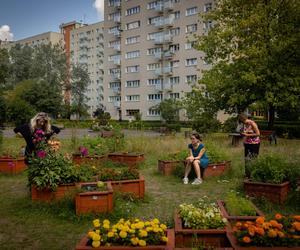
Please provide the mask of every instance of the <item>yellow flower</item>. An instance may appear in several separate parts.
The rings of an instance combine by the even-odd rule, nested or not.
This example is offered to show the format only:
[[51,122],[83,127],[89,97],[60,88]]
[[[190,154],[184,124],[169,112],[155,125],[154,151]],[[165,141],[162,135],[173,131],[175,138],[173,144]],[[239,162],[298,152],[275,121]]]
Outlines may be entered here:
[[92,244],[93,247],[96,248],[100,246],[100,241],[93,241]]
[[111,231],[107,233],[107,237],[109,238],[114,237],[114,232]]
[[153,232],[157,233],[158,231],[159,233],[159,228],[157,227],[153,227]]
[[142,240],[139,240],[138,244],[141,246],[146,246],[146,241]]
[[140,220],[139,219],[135,219],[135,221],[137,224]]
[[160,224],[160,228],[164,230],[164,232],[167,228],[168,227],[164,224]]
[[110,224],[110,221],[106,219],[104,221],[103,219],[103,224]]
[[145,226],[148,226],[152,224],[148,221],[146,221],[145,224]]
[[152,220],[153,223],[158,224],[159,224],[159,220],[156,218]]
[[162,236],[161,240],[164,242],[168,242],[168,238],[166,236]]
[[151,227],[146,227],[146,231],[148,232],[150,232],[154,229]]
[[135,224],[131,224],[131,229],[136,229],[136,225]]
[[95,228],[100,227],[100,220],[99,219],[95,219],[94,221],[93,219],[93,223],[94,227],[97,227]]
[[136,228],[138,229],[142,229],[144,226],[144,222],[140,221],[141,222],[136,223]]
[[121,218],[118,223],[124,223],[124,219],[122,218]]
[[130,226],[131,224],[132,223],[128,220],[125,222],[125,226],[126,225]]
[[147,231],[143,230],[139,230],[139,236],[142,237],[147,237],[148,235]]
[[105,229],[109,229],[110,227],[111,226],[107,223],[103,223],[103,228]]
[[88,234],[88,238],[90,238],[90,240],[93,236],[95,232],[91,231],[89,231]]
[[123,225],[119,224],[117,228],[118,230],[122,231],[123,229]]
[[127,232],[125,231],[121,231],[119,234],[120,237],[122,238],[126,238],[127,236]]
[[100,235],[99,235],[95,233],[94,233],[92,237],[92,240],[95,241],[100,241],[101,238]]
[[131,242],[133,245],[137,245],[139,241],[139,239],[135,237],[133,238],[131,238]]
[[132,229],[128,231],[129,233],[134,234],[136,232],[134,231],[136,230]]
[[123,231],[129,232],[130,228],[129,229],[128,225],[124,225],[126,226],[123,226]]

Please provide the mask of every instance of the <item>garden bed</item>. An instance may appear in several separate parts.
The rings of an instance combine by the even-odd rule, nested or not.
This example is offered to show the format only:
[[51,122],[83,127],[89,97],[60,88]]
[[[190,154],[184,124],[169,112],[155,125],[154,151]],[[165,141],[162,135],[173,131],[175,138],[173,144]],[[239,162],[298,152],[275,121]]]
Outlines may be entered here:
[[1,173],[10,174],[14,175],[22,172],[26,169],[26,165],[23,157],[19,158],[5,157],[0,157],[0,171]]
[[230,168],[231,162],[232,161],[224,161],[222,162],[210,163],[206,168],[204,172],[204,178],[210,177],[213,176],[219,176],[221,175]]
[[117,162],[125,164],[129,166],[132,166],[142,162],[145,160],[144,155],[143,153],[132,153],[114,152],[116,153],[112,153],[108,154],[108,159],[114,162]]
[[75,164],[79,164],[79,165],[81,164],[95,162],[102,162],[106,160],[107,158],[107,156],[106,155],[96,156],[82,156],[79,154],[73,154],[73,161]]
[[158,160],[158,171],[165,176],[169,176],[172,175],[178,164],[183,163],[184,163],[184,161],[174,160]]

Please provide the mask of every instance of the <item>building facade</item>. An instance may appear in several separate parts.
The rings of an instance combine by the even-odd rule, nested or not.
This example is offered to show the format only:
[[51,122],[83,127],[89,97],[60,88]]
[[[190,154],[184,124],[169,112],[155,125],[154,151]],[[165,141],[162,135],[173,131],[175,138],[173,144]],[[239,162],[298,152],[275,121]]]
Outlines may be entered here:
[[72,64],[79,64],[83,65],[87,67],[88,71],[91,81],[87,88],[86,97],[87,95],[88,100],[87,104],[89,108],[88,109],[89,114],[92,115],[95,110],[102,104],[104,99],[103,92],[103,69],[104,55],[103,48],[104,50],[103,39],[103,22],[99,22],[94,24],[88,25],[84,25],[78,28],[74,29],[70,32],[70,60]]
[[147,0],[143,1],[137,0],[105,0],[104,23],[104,54],[105,58],[104,69],[104,106],[114,119],[130,120],[138,112],[142,114],[142,120],[160,120],[160,115],[153,107],[165,99],[183,97],[185,93],[191,91],[191,83],[196,83],[201,76],[201,70],[209,67],[203,59],[203,54],[193,48],[194,34],[205,35],[212,23],[199,23],[199,13],[211,10],[213,5],[212,0]]

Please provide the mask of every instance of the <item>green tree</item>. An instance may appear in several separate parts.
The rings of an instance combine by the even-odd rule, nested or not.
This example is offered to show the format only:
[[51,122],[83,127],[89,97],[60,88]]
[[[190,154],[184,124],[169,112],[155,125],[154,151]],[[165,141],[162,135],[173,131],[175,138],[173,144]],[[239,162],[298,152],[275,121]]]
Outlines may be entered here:
[[85,115],[87,115],[87,109],[88,107],[86,103],[88,101],[88,97],[86,96],[86,92],[87,88],[91,81],[89,75],[87,68],[83,65],[82,64],[72,65],[71,80],[72,92],[72,110],[71,108],[72,113],[77,115],[79,118]]
[[221,0],[216,2],[216,9],[203,16],[203,23],[214,19],[214,27],[209,31],[207,36],[199,37],[199,42],[196,47],[205,52],[206,56],[205,60],[213,65],[211,70],[204,72],[204,76],[200,82],[206,85],[208,90],[220,109],[224,109],[230,113],[243,110],[253,103],[258,102],[264,103],[269,112],[269,127],[273,127],[275,110],[281,107],[293,108],[297,105],[300,92],[299,81],[300,41],[300,5],[298,0],[256,0],[252,1],[242,0]]
[[175,99],[171,98],[170,99],[166,99],[164,100],[154,107],[156,110],[160,112],[162,118],[167,122],[174,122],[179,121],[179,111],[181,108],[181,102]]
[[2,127],[4,122],[5,122],[6,118],[6,102],[4,98],[2,93],[0,93],[0,127]]
[[5,49],[0,49],[0,89],[2,89],[6,87],[8,76],[9,78],[10,63],[9,58],[9,54],[7,50]]

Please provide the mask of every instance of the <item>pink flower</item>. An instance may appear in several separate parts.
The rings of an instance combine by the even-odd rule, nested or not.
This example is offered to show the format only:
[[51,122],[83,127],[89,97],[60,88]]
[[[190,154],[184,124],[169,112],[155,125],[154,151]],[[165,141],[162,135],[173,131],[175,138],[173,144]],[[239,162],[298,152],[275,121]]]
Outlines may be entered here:
[[35,133],[38,135],[44,135],[44,131],[42,129],[38,129],[38,131],[37,129]]
[[87,148],[86,148],[82,146],[81,147],[80,145],[79,150],[82,156],[87,156],[88,155],[88,151]]
[[37,156],[38,158],[42,158],[42,159],[46,157],[47,153],[44,151],[42,150],[37,152]]

